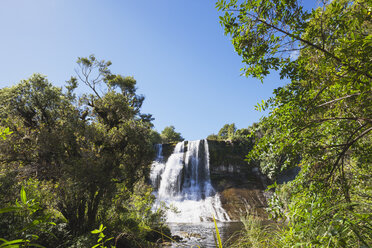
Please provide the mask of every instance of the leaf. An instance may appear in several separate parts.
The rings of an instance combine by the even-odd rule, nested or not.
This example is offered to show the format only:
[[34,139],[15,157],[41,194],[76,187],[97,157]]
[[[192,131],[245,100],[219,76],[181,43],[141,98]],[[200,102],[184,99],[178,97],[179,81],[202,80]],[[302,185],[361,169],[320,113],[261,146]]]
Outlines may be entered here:
[[5,208],[0,209],[0,214],[2,213],[13,212],[23,209],[20,207],[7,207]]
[[21,201],[25,204],[27,204],[27,200],[26,193],[23,186],[22,187],[20,193]]
[[107,242],[115,238],[112,237],[105,240],[105,242]]
[[213,217],[213,218],[215,226],[216,233],[218,244],[218,248],[222,248],[222,243],[221,239],[217,225],[217,223],[214,216]]
[[20,239],[16,239],[18,240],[7,241],[4,243],[0,245],[0,247],[18,247],[20,246],[15,246],[13,245],[20,244],[28,242],[31,242],[28,240]]
[[43,246],[38,244],[30,243],[32,244],[28,244],[28,246],[33,247],[46,248]]

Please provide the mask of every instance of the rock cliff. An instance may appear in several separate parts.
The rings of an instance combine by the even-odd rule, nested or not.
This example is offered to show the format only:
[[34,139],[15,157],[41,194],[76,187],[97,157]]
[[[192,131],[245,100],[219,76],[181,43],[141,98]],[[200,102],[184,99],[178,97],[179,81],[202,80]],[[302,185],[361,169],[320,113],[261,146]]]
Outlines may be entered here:
[[250,147],[242,143],[234,143],[227,141],[222,141],[208,140],[210,160],[210,175],[212,184],[216,190],[220,193],[222,205],[229,215],[234,220],[239,220],[240,216],[246,214],[247,212],[266,218],[266,213],[265,209],[267,206],[265,191],[268,181],[264,175],[262,175],[257,167],[257,163],[253,162],[249,163],[244,160],[246,155],[249,151]]
[[[266,200],[270,193],[264,191],[270,183],[271,184],[270,180],[259,171],[259,163],[254,161],[249,163],[245,160],[245,156],[249,153],[251,146],[249,143],[239,142],[208,140],[210,177],[212,185],[220,195],[222,205],[232,220],[239,220],[240,216],[247,214],[253,214],[263,218],[268,218],[265,209],[268,205]],[[294,168],[280,174],[277,179],[278,184],[294,179],[300,168]],[[170,143],[168,144],[163,144],[162,149],[165,162],[173,151],[177,143]],[[185,146],[189,143],[186,141]]]

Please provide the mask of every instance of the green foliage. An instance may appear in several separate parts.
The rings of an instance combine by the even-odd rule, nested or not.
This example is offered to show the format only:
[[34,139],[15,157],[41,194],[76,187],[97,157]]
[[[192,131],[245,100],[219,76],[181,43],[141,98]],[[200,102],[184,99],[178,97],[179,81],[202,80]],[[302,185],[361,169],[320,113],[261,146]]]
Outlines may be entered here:
[[218,133],[218,137],[222,140],[226,140],[231,139],[234,135],[236,131],[236,128],[234,123],[230,124],[226,124],[220,129]]
[[[278,220],[285,219],[284,214],[285,216],[284,209],[284,203],[281,197],[279,196],[278,195],[279,190],[278,190],[274,192],[268,201],[268,205],[267,209],[269,213],[269,218],[271,219]],[[265,191],[270,191],[271,189],[279,187],[278,186],[276,182],[273,184],[268,186],[267,190]]]
[[3,140],[7,139],[5,138],[12,133],[9,129],[10,128],[6,128],[4,129],[0,129],[0,136]]
[[[125,218],[120,226],[109,218],[115,216],[108,213],[128,216],[128,212],[135,210],[112,203],[119,197],[123,204],[130,204],[135,184],[148,175],[154,154],[152,132],[151,116],[140,112],[144,97],[136,94],[136,81],[132,78],[114,74],[109,70],[110,62],[99,61],[92,55],[87,58],[78,58],[78,64],[80,69],[77,73],[77,78],[73,77],[67,82],[66,91],[49,83],[45,76],[36,74],[12,87],[0,89],[0,106],[1,126],[9,126],[3,133],[14,132],[0,143],[0,181],[1,205],[8,206],[13,201],[12,195],[5,193],[17,190],[18,185],[36,181],[35,187],[30,192],[37,198],[42,196],[42,205],[62,224],[52,230],[61,246],[73,246],[85,237],[89,239],[90,231],[100,223],[104,224],[110,233],[119,235],[126,220]],[[92,92],[78,97],[73,93],[80,83],[86,84]],[[154,217],[151,225],[156,225],[159,219]],[[24,224],[23,220],[16,221],[8,219],[14,223]],[[44,235],[43,242],[49,239]]]
[[208,135],[207,138],[209,140],[217,140],[215,141],[219,140],[219,139],[218,135],[214,134],[210,134],[212,135]]
[[[283,189],[286,191],[290,188],[291,200],[285,208],[286,217],[290,224],[281,230],[280,234],[282,247],[291,247],[297,244],[304,246],[325,245],[332,247],[368,247],[371,240],[369,229],[371,225],[370,214],[366,205],[358,202],[348,203],[334,200],[339,199],[338,192],[330,188],[326,190],[322,187],[313,183],[310,190],[303,187],[296,182],[292,182],[293,186],[289,188],[281,188],[277,189],[278,195],[283,195]],[[354,211],[350,211],[351,206]]]
[[[0,209],[0,214],[3,219],[7,218],[12,217],[13,221],[16,219],[22,219],[17,221],[22,225],[14,227],[15,223],[11,223],[8,227],[9,229],[10,238],[18,238],[7,242],[7,239],[0,239],[3,242],[0,247],[45,247],[43,246],[32,242],[39,240],[39,235],[47,231],[47,227],[50,225],[56,225],[55,223],[50,221],[51,215],[46,213],[35,199],[29,199],[23,186],[20,191],[20,196],[21,202],[16,201],[15,205],[7,207]],[[7,214],[7,216],[3,215]]]
[[254,215],[248,214],[240,219],[244,226],[242,230],[237,235],[240,237],[228,247],[234,248],[249,247],[259,248],[270,247],[281,247],[282,245],[280,239],[280,233],[281,229],[274,223],[265,223],[260,219]]
[[162,142],[162,138],[160,134],[155,130],[152,129],[150,133],[150,139],[152,142],[152,144],[161,144]]
[[259,1],[220,1],[216,5],[218,10],[226,12],[219,18],[225,29],[225,34],[232,35],[232,42],[237,53],[243,57],[243,62],[249,66],[242,69],[245,76],[251,75],[262,80],[272,69],[284,68],[288,73],[292,66],[292,62],[288,55],[289,52],[298,50],[297,45],[302,33],[307,26],[306,20],[309,18],[309,14],[300,6],[296,0],[276,1],[261,0]]
[[184,139],[181,135],[181,134],[175,131],[175,127],[173,126],[168,126],[164,128],[160,135],[162,139],[162,143],[166,143],[179,142],[184,140]]
[[121,235],[121,241],[128,245],[135,246],[139,244],[148,244],[144,240],[155,242],[162,238],[162,234],[170,236],[170,232],[165,223],[165,208],[159,208],[153,212],[152,207],[155,201],[155,197],[152,193],[152,188],[142,180],[137,182],[132,193],[128,195],[129,191],[125,188],[122,188],[121,190],[112,201],[111,206],[107,213],[107,219],[109,219],[111,228],[113,228],[118,231],[112,234],[117,235]]
[[243,142],[250,143],[251,141],[250,137],[249,137],[251,130],[250,132],[251,127],[247,128],[237,129],[234,123],[230,124],[225,124],[219,131],[217,135],[216,134],[212,134],[207,137],[208,140],[226,141],[237,142]]
[[[101,248],[107,248],[107,246],[105,246],[105,243],[113,239],[113,237],[105,239],[105,234],[103,232],[106,228],[101,224],[98,229],[91,231],[92,234],[97,234],[98,236],[97,244],[91,247],[94,248],[98,247]],[[109,247],[113,248],[116,246],[111,246]]]
[[[371,246],[372,240],[370,235],[371,201],[371,171],[372,157],[370,151],[372,147],[372,100],[371,96],[372,81],[370,57],[372,46],[370,34],[372,27],[370,2],[364,0],[354,1],[344,0],[325,2],[324,6],[307,13],[297,1],[261,0],[263,1],[218,1],[217,7],[224,12],[221,22],[227,34],[231,35],[235,49],[248,67],[242,69],[244,73],[262,79],[273,69],[280,70],[281,77],[288,77],[292,82],[273,91],[275,96],[257,105],[258,109],[270,110],[269,116],[263,118],[253,135],[263,135],[256,139],[256,145],[249,155],[248,159],[259,159],[261,163],[261,170],[274,179],[280,172],[289,167],[300,166],[302,170],[294,183],[289,185],[291,195],[282,207],[289,220],[289,227],[283,231],[283,246],[314,246],[349,247]],[[272,205],[280,205],[278,201]]]
[[[246,154],[250,152],[253,147],[256,138],[251,137],[251,131],[252,127],[244,128],[240,129],[236,129],[234,122],[233,124],[225,124],[219,131],[218,135],[213,134],[208,136],[207,139],[209,143],[210,153],[209,155],[210,159],[210,164],[218,166],[221,165],[238,165],[247,164],[247,170],[250,170],[248,166],[258,166],[257,161],[250,161],[248,164],[244,159]],[[214,180],[218,180],[216,177]]]

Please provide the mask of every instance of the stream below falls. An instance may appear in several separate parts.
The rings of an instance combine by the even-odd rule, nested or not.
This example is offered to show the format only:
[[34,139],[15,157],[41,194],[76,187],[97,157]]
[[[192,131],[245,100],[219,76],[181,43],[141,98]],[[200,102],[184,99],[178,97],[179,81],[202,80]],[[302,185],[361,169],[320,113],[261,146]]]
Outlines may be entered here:
[[[215,234],[215,227],[213,222],[203,222],[199,223],[167,223],[171,230],[172,235],[176,235],[181,237],[182,241],[175,243],[163,247],[185,247],[189,248],[198,246],[202,248],[216,248],[214,239],[213,235]],[[244,225],[240,222],[218,222],[218,228],[223,245],[224,244],[229,241],[234,241],[234,237],[237,238],[237,233],[240,232]],[[224,245],[223,247],[229,247]]]

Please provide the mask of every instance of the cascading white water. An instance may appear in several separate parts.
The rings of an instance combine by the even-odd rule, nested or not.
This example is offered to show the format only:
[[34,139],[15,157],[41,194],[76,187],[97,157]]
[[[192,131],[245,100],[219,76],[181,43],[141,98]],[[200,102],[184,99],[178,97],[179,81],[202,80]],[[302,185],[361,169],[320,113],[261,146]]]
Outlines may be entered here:
[[155,189],[157,189],[158,188],[160,184],[161,176],[165,168],[165,165],[163,161],[162,150],[162,144],[156,144],[156,147],[155,147],[157,154],[155,160],[154,162],[153,160],[150,176],[151,183]]
[[179,142],[176,146],[173,152],[165,164],[157,159],[153,164],[150,177],[156,192],[158,205],[163,201],[166,205],[176,209],[177,211],[167,210],[167,222],[187,223],[191,223],[207,221],[211,221],[214,217],[220,221],[229,221],[230,219],[226,212],[222,207],[219,195],[215,191],[210,181],[209,164],[209,152],[207,140],[196,140],[198,141]]

